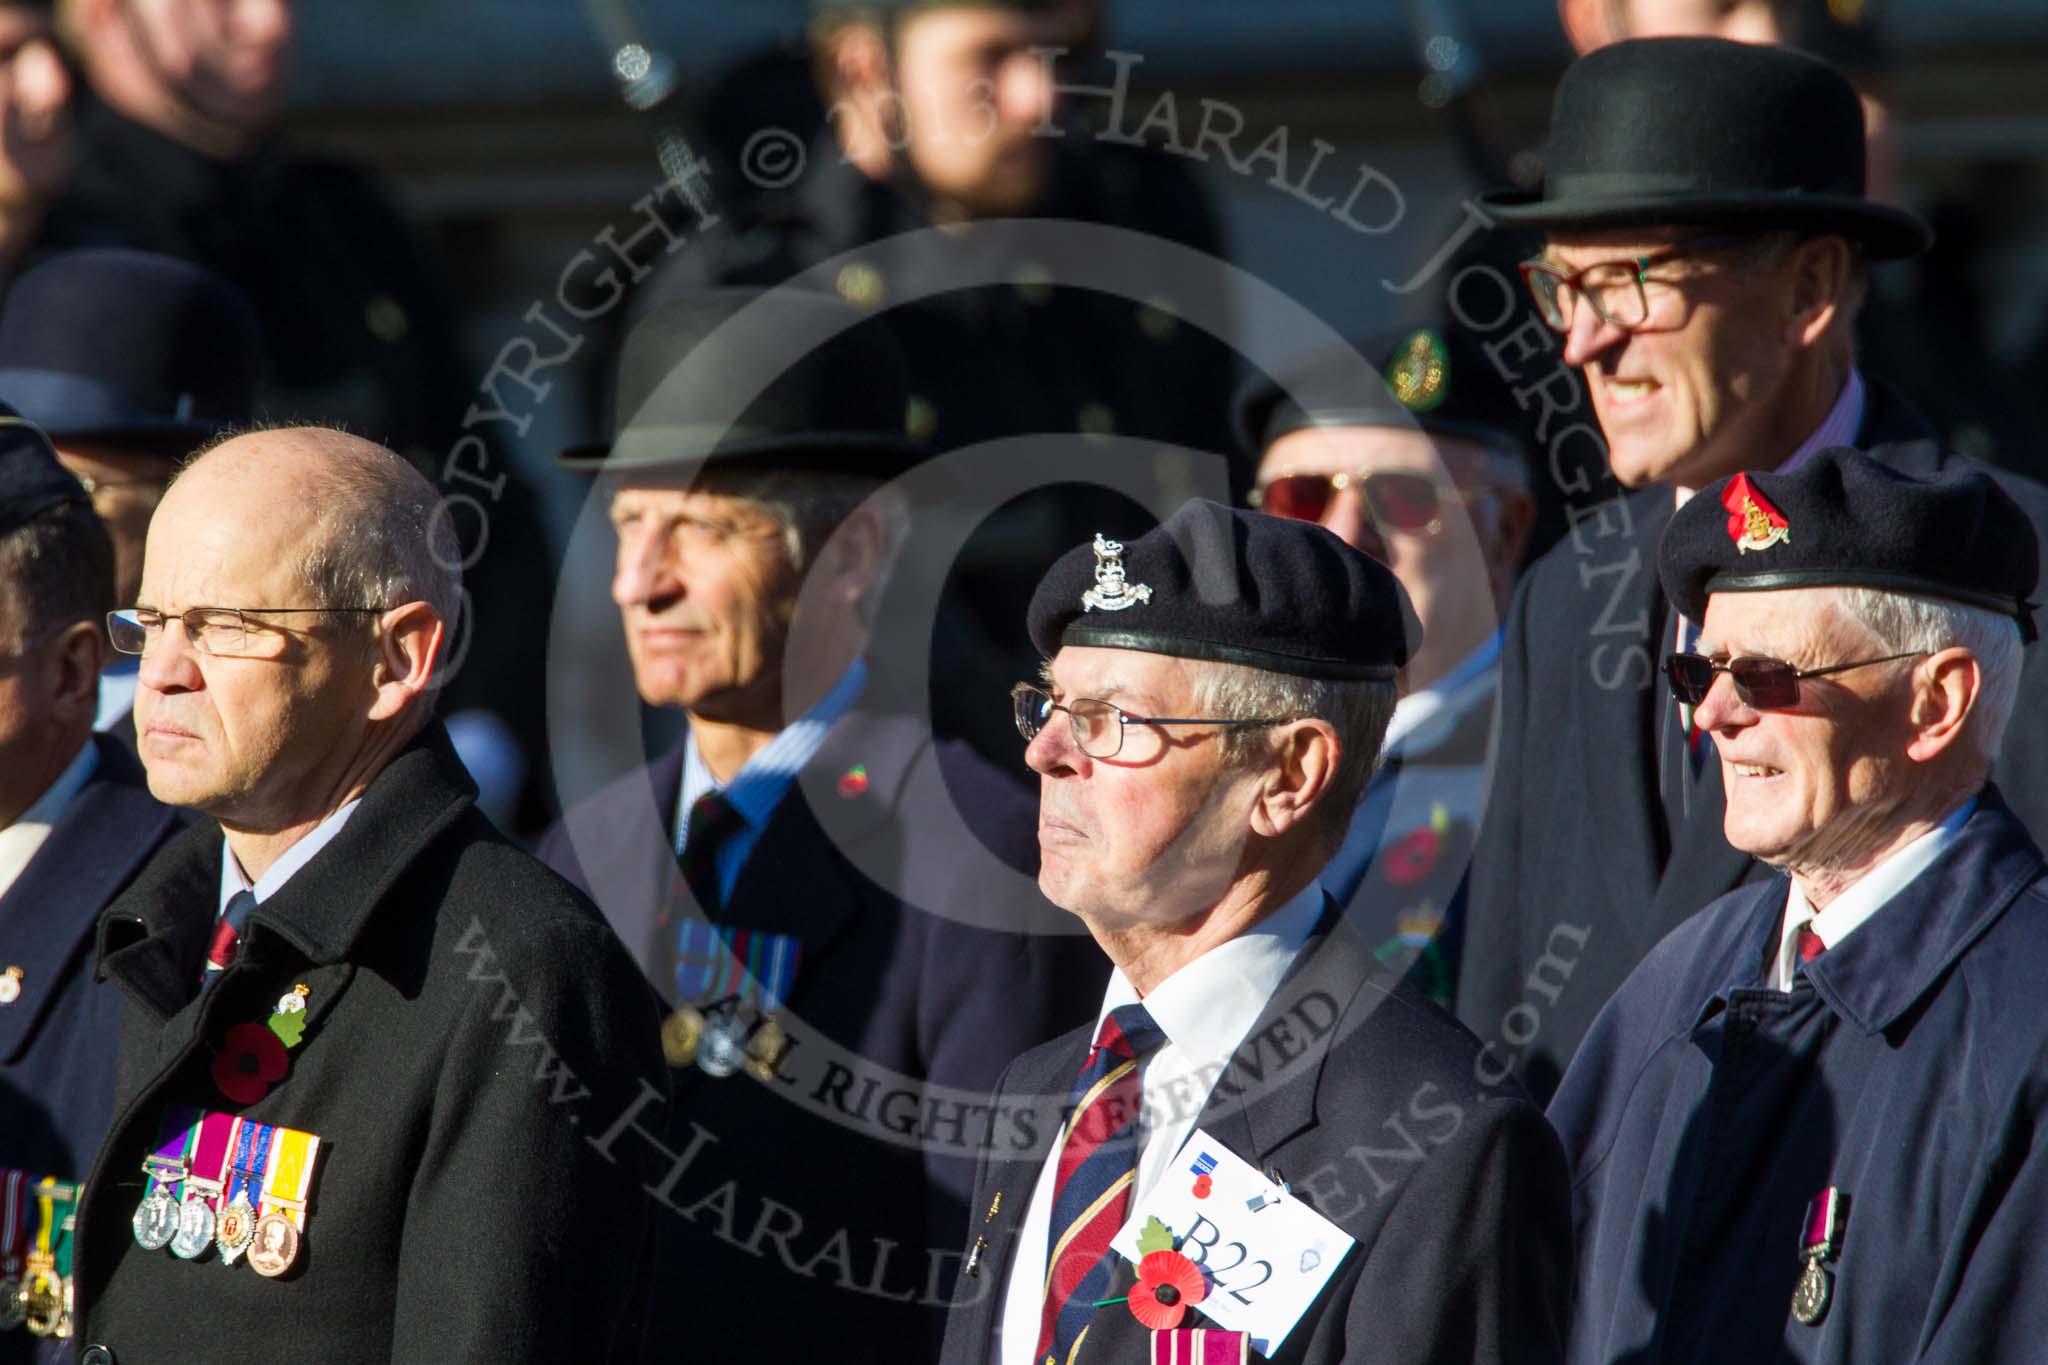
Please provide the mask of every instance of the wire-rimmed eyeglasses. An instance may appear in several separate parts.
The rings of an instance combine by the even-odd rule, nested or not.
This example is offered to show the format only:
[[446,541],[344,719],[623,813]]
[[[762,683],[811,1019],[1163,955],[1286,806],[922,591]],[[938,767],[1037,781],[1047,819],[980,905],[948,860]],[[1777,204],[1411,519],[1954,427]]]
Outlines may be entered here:
[[347,614],[381,614],[386,608],[360,607],[322,607],[288,608],[266,607],[237,608],[196,606],[172,617],[152,608],[135,608],[111,611],[106,618],[110,643],[118,653],[144,655],[152,640],[161,635],[167,620],[179,619],[189,642],[199,651],[214,656],[241,657],[271,653],[284,644],[279,632],[263,630],[260,621],[253,626],[244,614],[271,615],[340,613]]
[[1020,735],[1028,742],[1036,738],[1055,712],[1066,712],[1074,745],[1090,758],[1111,759],[1122,751],[1127,725],[1157,725],[1263,726],[1286,723],[1289,717],[1241,719],[1143,716],[1129,713],[1111,703],[1097,699],[1077,698],[1063,704],[1033,684],[1019,683],[1011,689],[1014,720]]

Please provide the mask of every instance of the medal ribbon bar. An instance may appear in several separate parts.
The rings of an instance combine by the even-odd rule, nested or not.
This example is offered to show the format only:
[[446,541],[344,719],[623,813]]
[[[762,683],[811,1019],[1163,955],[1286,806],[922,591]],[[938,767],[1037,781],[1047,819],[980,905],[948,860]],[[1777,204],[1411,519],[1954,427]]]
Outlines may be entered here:
[[802,941],[792,936],[745,930],[687,918],[679,926],[675,975],[678,1001],[697,1001],[717,997],[734,997],[742,1006],[753,1002],[758,992],[760,1013],[768,1016],[779,1012],[796,975],[802,951]]
[[185,1184],[186,1198],[196,1195],[210,1204],[223,1190],[227,1179],[230,1137],[236,1120],[230,1115],[209,1112],[201,1119]]
[[301,1231],[305,1230],[307,1214],[307,1195],[320,1140],[317,1135],[281,1127],[277,1131],[274,1156],[271,1162],[269,1175],[261,1194],[261,1215],[280,1211]]
[[146,1194],[153,1193],[161,1186],[168,1187],[181,1184],[188,1173],[188,1164],[197,1136],[198,1109],[188,1105],[172,1105],[167,1109],[156,1148],[144,1160],[143,1171],[149,1178]]
[[237,1120],[235,1153],[225,1195],[229,1204],[239,1199],[253,1206],[260,1199],[264,1184],[264,1175],[271,1153],[276,1126],[243,1118]]

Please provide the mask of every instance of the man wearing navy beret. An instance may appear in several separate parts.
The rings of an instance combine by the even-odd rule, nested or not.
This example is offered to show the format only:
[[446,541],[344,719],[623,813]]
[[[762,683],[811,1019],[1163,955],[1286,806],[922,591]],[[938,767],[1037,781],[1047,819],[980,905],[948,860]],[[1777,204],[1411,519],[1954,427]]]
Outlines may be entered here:
[[1957,469],[1918,479],[1855,449],[1828,449],[1791,474],[1739,474],[1706,487],[1674,516],[1660,544],[1659,576],[1678,609],[1702,624],[1697,648],[1673,654],[1665,669],[1672,696],[1718,751],[1727,843],[1778,874],[1729,893],[1686,921],[1651,952],[1600,1015],[1565,1076],[1549,1112],[1572,1157],[1579,1274],[1571,1356],[1575,1362],[1776,1360],[2021,1362],[2038,1360],[2048,1332],[2048,1267],[2037,1238],[2048,1197],[2048,1023],[2037,1002],[2048,955],[2048,864],[1988,776],[2017,698],[2039,551],[2025,513],[1983,472]]
[[1037,589],[1028,620],[1044,676],[1013,691],[1028,764],[1040,774],[1040,888],[1085,924],[1115,968],[1096,1022],[1018,1057],[998,1084],[943,1361],[948,1365],[1185,1361],[1537,1362],[1559,1359],[1568,1292],[1564,1172],[1553,1134],[1519,1088],[1476,1080],[1477,1040],[1374,960],[1373,946],[1317,884],[1317,873],[1343,837],[1394,707],[1396,670],[1412,655],[1413,612],[1391,572],[1320,527],[1196,500],[1129,545],[1099,535],[1058,560]]
[[[1867,264],[1921,253],[1932,234],[1914,214],[1866,198],[1864,116],[1853,87],[1834,67],[1797,51],[1704,38],[1656,38],[1613,43],[1578,60],[1559,83],[1543,192],[1490,195],[1487,206],[1505,224],[1541,230],[1545,246],[1522,270],[1534,300],[1591,400],[1542,398],[1550,435],[1595,418],[1607,444],[1613,482],[1579,475],[1571,534],[1531,569],[1505,627],[1496,774],[1470,884],[1471,937],[1460,976],[1458,1014],[1492,1044],[1488,1065],[1512,1069],[1545,1096],[1602,1004],[1653,944],[1687,915],[1757,872],[1719,837],[1724,787],[1703,735],[1655,683],[1664,658],[1693,648],[1700,623],[1665,602],[1652,569],[1656,539],[1686,495],[1742,471],[1790,471],[1829,445],[1883,446],[1893,468],[1929,476],[1955,465],[1918,412],[1858,364],[1854,322],[1870,287]],[[2032,827],[2048,819],[2048,725],[2016,724],[1997,773],[2017,813]],[[2037,528],[2048,519],[2048,491],[2024,479],[2003,479]],[[2028,650],[2030,678],[2048,688],[2048,656]],[[1546,342],[1532,319],[1531,336],[1510,341],[1531,355]]]

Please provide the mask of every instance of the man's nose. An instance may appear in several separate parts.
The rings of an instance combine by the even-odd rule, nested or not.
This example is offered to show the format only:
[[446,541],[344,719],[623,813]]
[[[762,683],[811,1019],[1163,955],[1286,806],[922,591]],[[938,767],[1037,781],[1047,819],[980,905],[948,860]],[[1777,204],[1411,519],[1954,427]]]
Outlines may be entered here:
[[1629,335],[1626,330],[1602,318],[1589,302],[1582,299],[1573,310],[1570,323],[1566,330],[1563,358],[1565,364],[1577,368],[1622,344]]
[[179,618],[167,617],[159,630],[147,638],[138,673],[138,684],[160,693],[193,689],[200,685],[201,677],[197,659],[198,653]]
[[621,542],[612,588],[613,601],[622,607],[642,605],[674,595],[680,590],[680,577],[672,561],[667,538],[653,535],[643,535]]
[[1756,713],[1742,701],[1736,690],[1732,677],[1724,672],[1717,672],[1706,694],[1693,712],[1693,725],[1696,730],[1710,733],[1726,728],[1737,728],[1754,722]]
[[1063,771],[1084,772],[1089,761],[1074,742],[1065,713],[1054,713],[1027,744],[1025,759],[1028,767],[1042,775],[1051,775]]

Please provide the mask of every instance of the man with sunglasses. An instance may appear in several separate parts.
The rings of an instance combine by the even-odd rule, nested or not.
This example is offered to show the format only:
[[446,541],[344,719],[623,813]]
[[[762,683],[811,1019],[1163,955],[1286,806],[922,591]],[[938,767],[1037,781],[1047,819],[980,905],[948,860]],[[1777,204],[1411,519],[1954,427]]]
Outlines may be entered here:
[[1424,635],[1400,677],[1402,690],[1376,770],[1341,849],[1323,870],[1322,884],[1378,943],[1385,960],[1415,964],[1417,982],[1442,1004],[1451,1001],[1463,932],[1461,890],[1484,802],[1486,765],[1499,672],[1499,629],[1533,524],[1526,416],[1470,331],[1453,326],[1399,330],[1296,366],[1281,383],[1263,378],[1241,391],[1234,409],[1239,445],[1258,462],[1251,501],[1267,513],[1318,523],[1392,569],[1414,607]]
[[[1866,199],[1863,111],[1849,82],[1816,57],[1703,37],[1616,42],[1578,60],[1558,87],[1544,191],[1487,198],[1501,222],[1543,231],[1545,247],[1523,270],[1540,317],[1559,335],[1563,364],[1579,368],[1609,452],[1613,485],[1581,477],[1569,536],[1531,569],[1505,628],[1497,768],[1469,895],[1473,938],[1460,975],[1459,1016],[1495,1044],[1489,1058],[1546,1094],[1605,999],[1666,930],[1755,871],[1721,840],[1722,776],[1685,712],[1654,683],[1666,657],[1693,649],[1700,623],[1666,604],[1649,569],[1657,536],[1689,493],[1740,471],[1793,470],[1827,445],[1883,446],[1894,468],[1930,475],[1956,462],[1903,400],[1857,366],[1852,326],[1867,288],[1865,263],[1919,253],[1930,233],[1916,216]],[[1998,771],[2013,807],[2030,823],[2048,819],[2048,726],[2018,726]],[[1582,400],[1543,390],[1548,437],[1584,418]],[[2014,477],[2004,481],[2038,527],[2048,515],[2048,490]],[[1534,319],[1503,354],[1540,349],[1541,325]]]
[[1713,745],[1729,798],[1720,824],[1731,847],[1780,874],[1725,895],[1672,931],[1628,978],[1584,1040],[1549,1110],[1574,1162],[1579,1274],[1571,1359],[1590,1365],[1626,1360],[2036,1361],[2048,1332],[2048,1267],[2036,1235],[2048,1194],[2048,1017],[2038,1005],[2048,954],[2048,863],[1988,775],[2019,693],[2040,552],[2026,514],[1987,474],[1960,466],[1918,479],[1854,449],[1828,449],[1791,474],[1739,474],[1706,487],[1673,517],[1660,545],[1658,572],[1670,598],[1702,627],[1698,644],[1668,661],[1670,691]]
[[[1307,1362],[1539,1362],[1559,1359],[1568,1296],[1564,1176],[1551,1133],[1517,1085],[1489,1086],[1475,1078],[1477,1041],[1375,959],[1374,944],[1317,883],[1317,871],[1342,840],[1375,761],[1415,630],[1404,592],[1387,568],[1316,526],[1195,500],[1129,545],[1099,535],[1056,560],[1033,597],[1029,635],[1046,661],[1041,682],[1015,688],[1016,721],[1040,784],[1041,889],[1084,924],[1115,968],[1095,1022],[1017,1058],[996,1088],[944,1365],[998,1365],[1260,1358]],[[1180,1282],[1200,1302],[1152,1287],[1159,1255],[1209,1267]],[[1291,1312],[1257,1311],[1260,1264],[1290,1285]]]

